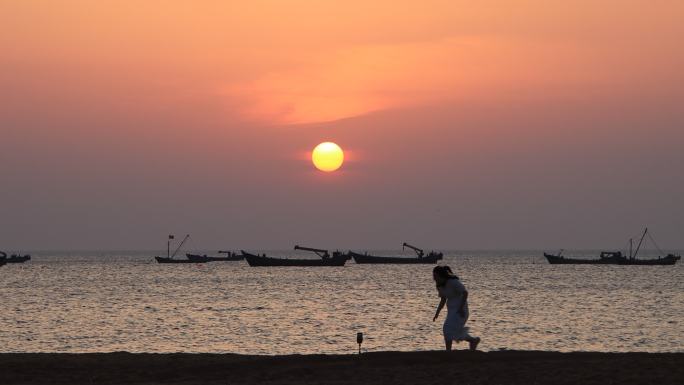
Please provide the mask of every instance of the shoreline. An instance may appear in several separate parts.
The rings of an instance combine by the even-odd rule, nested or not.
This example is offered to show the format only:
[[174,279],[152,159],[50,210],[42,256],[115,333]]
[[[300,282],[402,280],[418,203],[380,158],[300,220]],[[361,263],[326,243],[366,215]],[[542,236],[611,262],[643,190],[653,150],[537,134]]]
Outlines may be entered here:
[[4,385],[25,384],[176,384],[188,385],[203,384],[297,384],[303,383],[324,384],[431,384],[440,383],[485,384],[599,384],[608,383],[633,384],[653,383],[664,384],[680,384],[684,378],[684,353],[627,353],[520,351],[467,352],[422,351],[418,352],[371,352],[360,355],[298,355],[260,356],[231,354],[173,353],[0,353],[0,383]]

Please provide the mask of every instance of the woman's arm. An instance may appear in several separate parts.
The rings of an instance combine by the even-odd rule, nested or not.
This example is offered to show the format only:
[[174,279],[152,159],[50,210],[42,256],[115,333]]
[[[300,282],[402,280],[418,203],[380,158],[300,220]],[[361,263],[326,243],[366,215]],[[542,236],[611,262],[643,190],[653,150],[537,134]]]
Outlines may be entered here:
[[441,297],[441,299],[436,311],[436,312],[433,318],[433,323],[437,319],[440,313],[446,302],[446,297]]
[[467,303],[468,293],[467,289],[462,292],[462,298],[461,305],[458,311],[458,314],[462,316],[460,317],[465,317],[465,309],[464,309]]

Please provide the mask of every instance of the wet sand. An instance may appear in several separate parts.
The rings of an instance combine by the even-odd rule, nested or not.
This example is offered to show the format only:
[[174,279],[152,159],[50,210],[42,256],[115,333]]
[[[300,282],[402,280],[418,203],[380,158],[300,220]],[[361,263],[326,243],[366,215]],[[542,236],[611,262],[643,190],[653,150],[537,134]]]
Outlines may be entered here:
[[441,352],[380,352],[355,355],[248,356],[225,354],[140,354],[118,353],[92,354],[0,354],[0,384],[182,384],[186,385],[203,384],[404,384],[597,384],[684,384],[684,353],[569,353],[512,351],[476,352],[459,351],[451,353]]

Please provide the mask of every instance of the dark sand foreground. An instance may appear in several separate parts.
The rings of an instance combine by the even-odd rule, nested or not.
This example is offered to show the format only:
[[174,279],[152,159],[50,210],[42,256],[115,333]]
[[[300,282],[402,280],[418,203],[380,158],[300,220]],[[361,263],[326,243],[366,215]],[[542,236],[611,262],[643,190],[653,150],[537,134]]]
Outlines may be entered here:
[[97,354],[0,354],[0,384],[291,384],[550,384],[684,384],[684,354],[610,353],[571,353],[503,351],[485,353],[484,352],[386,352],[368,353],[361,355],[246,356],[225,354],[139,354],[119,353]]

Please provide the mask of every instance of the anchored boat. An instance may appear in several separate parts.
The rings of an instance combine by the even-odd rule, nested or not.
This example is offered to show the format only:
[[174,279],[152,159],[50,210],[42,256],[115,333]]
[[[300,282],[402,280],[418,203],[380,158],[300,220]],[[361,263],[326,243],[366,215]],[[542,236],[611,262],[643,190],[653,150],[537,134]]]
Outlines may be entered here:
[[443,259],[443,254],[432,251],[426,255],[422,249],[416,247],[406,243],[403,243],[403,249],[408,248],[412,249],[417,255],[417,257],[404,257],[378,256],[370,255],[367,253],[361,254],[351,251],[347,253],[351,256],[357,264],[434,264]]
[[199,263],[205,263],[208,261],[203,260],[178,259],[174,258],[178,252],[188,239],[189,239],[190,235],[186,235],[182,241],[176,249],[172,255],[170,252],[170,245],[171,241],[175,238],[174,235],[169,235],[167,243],[167,257],[163,257],[155,256],[155,260],[159,263],[168,264],[176,264]]
[[670,253],[665,256],[651,259],[637,259],[637,255],[647,234],[661,255],[665,254],[657,245],[646,228],[644,231],[634,252],[632,252],[634,240],[630,239],[630,247],[629,256],[625,256],[619,251],[601,252],[599,259],[586,259],[567,257],[562,256],[563,249],[556,255],[545,253],[543,254],[550,264],[600,264],[623,265],[673,265],[682,258],[681,256]]
[[3,252],[0,252],[0,259],[4,260],[5,263],[23,263],[30,260],[31,256],[27,254],[26,255],[14,254],[10,255],[12,256],[7,257],[7,254]]
[[6,260],[7,263],[23,263],[28,261],[31,260],[31,256],[27,254],[25,255],[14,254],[9,257]]
[[338,251],[333,252],[331,257],[328,250],[303,247],[297,245],[293,249],[298,250],[312,251],[317,254],[321,259],[307,259],[279,258],[267,257],[265,254],[261,255],[252,254],[242,250],[240,251],[250,266],[256,267],[269,266],[302,266],[306,267],[325,266],[343,266],[349,258],[349,256]]
[[545,258],[547,259],[550,264],[619,264],[620,261],[626,259],[620,251],[601,252],[599,259],[595,259],[569,258],[562,256],[562,251],[555,255],[553,254],[544,253]]

